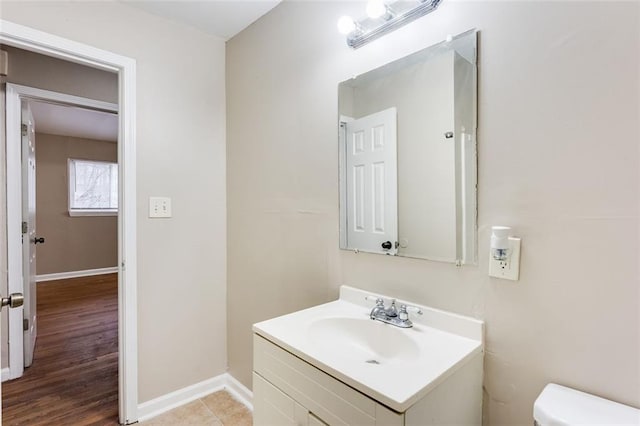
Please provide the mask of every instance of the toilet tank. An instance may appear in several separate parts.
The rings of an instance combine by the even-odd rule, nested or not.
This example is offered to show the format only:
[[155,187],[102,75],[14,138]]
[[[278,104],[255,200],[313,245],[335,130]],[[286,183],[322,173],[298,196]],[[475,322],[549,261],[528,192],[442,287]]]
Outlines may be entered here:
[[542,426],[605,425],[609,426],[628,425],[640,426],[640,410],[632,407],[608,400],[586,393],[555,384],[548,384],[535,401],[533,413],[536,424]]

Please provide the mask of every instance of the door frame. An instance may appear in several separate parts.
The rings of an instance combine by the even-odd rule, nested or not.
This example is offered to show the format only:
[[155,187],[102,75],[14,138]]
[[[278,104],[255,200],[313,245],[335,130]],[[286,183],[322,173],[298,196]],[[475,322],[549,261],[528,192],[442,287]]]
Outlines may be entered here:
[[[122,424],[136,423],[138,416],[137,293],[136,191],[136,135],[135,122],[136,63],[133,59],[0,19],[0,43],[34,52],[112,72],[118,73],[118,117],[119,123],[118,142],[119,196],[118,232],[118,329],[119,351],[118,363],[119,395],[119,419]],[[16,267],[14,251],[18,248],[21,269],[21,248],[15,236],[19,230],[17,226],[7,226],[7,240],[0,243],[0,255],[7,255],[9,272],[8,277],[9,281],[16,279],[16,274],[22,279],[21,270],[12,274],[11,269]],[[9,111],[7,107],[6,138],[7,150],[11,144],[12,135],[20,134],[20,116],[9,119]],[[16,208],[15,195],[16,189],[13,184],[3,189],[7,191],[7,215]],[[4,157],[0,149],[0,163],[7,167],[7,185],[9,180],[10,164],[16,165],[14,155]],[[7,224],[16,224],[7,216]],[[7,244],[15,239],[16,244]],[[19,187],[16,192],[22,193]],[[9,90],[7,83],[7,99]]]
[[[24,293],[23,274],[23,244],[18,243],[21,239],[21,223],[23,219],[22,202],[23,198],[22,173],[22,158],[21,117],[22,110],[21,105],[22,100],[30,100],[52,102],[59,104],[108,112],[118,112],[118,105],[111,103],[15,84],[6,83],[6,162],[7,240],[14,243],[8,245],[7,257],[8,293]],[[9,380],[21,377],[24,369],[24,345],[9,345]],[[16,342],[24,332],[22,322],[24,307],[9,310],[8,318],[9,342]]]

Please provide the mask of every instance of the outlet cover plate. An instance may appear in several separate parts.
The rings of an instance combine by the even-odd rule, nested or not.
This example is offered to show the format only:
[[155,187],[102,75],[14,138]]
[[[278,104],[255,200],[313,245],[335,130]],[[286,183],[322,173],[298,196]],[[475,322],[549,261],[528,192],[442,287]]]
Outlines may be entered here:
[[516,281],[519,280],[520,249],[521,239],[514,237],[509,237],[509,247],[510,255],[508,259],[503,261],[495,260],[490,252],[489,258],[489,276],[504,279]]

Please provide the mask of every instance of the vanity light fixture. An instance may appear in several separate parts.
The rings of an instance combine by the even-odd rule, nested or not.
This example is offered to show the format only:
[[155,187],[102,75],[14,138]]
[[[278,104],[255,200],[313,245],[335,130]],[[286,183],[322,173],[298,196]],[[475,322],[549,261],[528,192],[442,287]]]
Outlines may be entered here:
[[351,33],[355,31],[357,27],[355,22],[351,17],[347,16],[342,16],[338,21],[337,25],[339,33],[346,35]]
[[372,19],[382,18],[387,12],[388,9],[383,0],[369,0],[367,3],[366,10],[367,16]]
[[366,7],[367,17],[357,21],[347,16],[341,17],[338,22],[338,26],[339,32],[346,35],[347,41],[347,45],[355,49],[360,47],[390,32],[403,26],[412,21],[433,11],[438,7],[442,0],[369,0]]

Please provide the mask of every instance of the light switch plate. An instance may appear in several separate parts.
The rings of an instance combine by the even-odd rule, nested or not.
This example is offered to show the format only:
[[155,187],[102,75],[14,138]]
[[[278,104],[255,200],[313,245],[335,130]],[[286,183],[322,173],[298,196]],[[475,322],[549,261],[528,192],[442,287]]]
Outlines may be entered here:
[[509,247],[510,255],[508,259],[501,261],[494,259],[491,253],[489,257],[489,276],[504,279],[517,281],[519,278],[520,248],[521,238],[509,237]]
[[171,198],[167,197],[149,197],[149,218],[168,218],[172,217],[171,206]]

